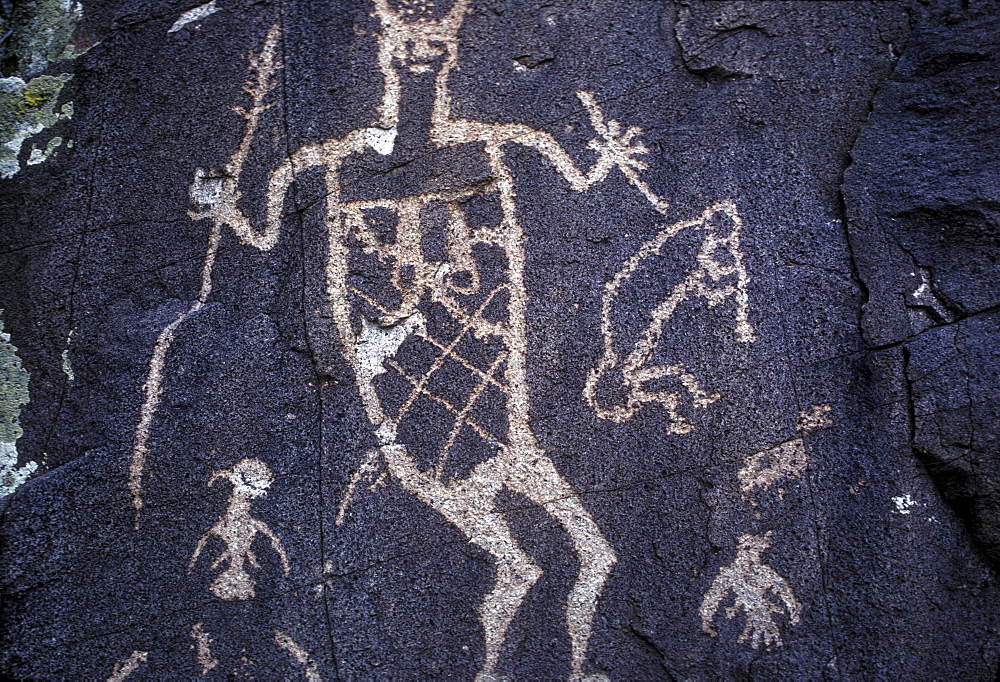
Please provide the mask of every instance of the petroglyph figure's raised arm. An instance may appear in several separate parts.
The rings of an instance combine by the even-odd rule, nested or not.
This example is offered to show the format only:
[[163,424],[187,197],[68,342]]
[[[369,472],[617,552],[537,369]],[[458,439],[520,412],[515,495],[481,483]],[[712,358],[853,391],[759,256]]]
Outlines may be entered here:
[[212,291],[212,274],[224,226],[229,226],[241,243],[263,251],[271,250],[279,242],[285,197],[298,172],[317,166],[336,167],[343,158],[372,144],[370,129],[351,132],[342,139],[333,139],[303,146],[270,173],[263,230],[257,230],[239,206],[242,195],[240,184],[251,146],[259,130],[261,117],[274,103],[267,101],[276,84],[276,75],[282,67],[278,54],[281,31],[276,24],[269,32],[260,53],[250,57],[249,64],[255,75],[243,88],[252,99],[250,107],[237,106],[233,109],[245,119],[244,133],[239,146],[223,169],[215,170],[196,168],[188,196],[197,209],[187,213],[194,220],[208,219],[210,223],[208,246],[202,267],[200,288],[196,300],[160,333],[154,346],[146,382],[142,387],[145,395],[136,429],[128,482],[136,515],[136,528],[142,504],[142,481],[148,453],[148,440],[161,395],[166,355],[178,328],[203,307]]
[[[210,218],[216,226],[229,225],[241,242],[268,251],[277,243],[280,232],[280,201],[269,201],[264,232],[257,231],[237,204],[242,196],[239,186],[242,173],[263,113],[275,104],[266,100],[275,86],[275,77],[281,66],[277,53],[280,36],[279,28],[275,26],[270,30],[261,53],[249,59],[250,68],[257,75],[243,87],[252,99],[251,107],[234,106],[233,110],[240,114],[246,122],[243,138],[225,168],[215,171],[197,168],[190,190],[190,198],[200,209],[188,213],[195,220]],[[286,189],[291,180],[290,163],[286,161],[272,176],[272,189],[276,181]],[[269,192],[269,198],[276,197],[275,193]]]
[[648,153],[649,149],[636,139],[643,131],[636,125],[623,130],[619,122],[613,119],[606,121],[593,93],[578,91],[577,96],[587,112],[597,136],[588,142],[588,148],[596,152],[599,157],[589,170],[584,171],[577,167],[569,154],[550,132],[519,123],[491,123],[450,117],[450,95],[446,92],[439,92],[435,113],[434,135],[439,144],[453,144],[471,142],[484,142],[489,146],[498,147],[508,142],[533,148],[547,158],[576,191],[583,191],[606,179],[616,166],[660,214],[666,215],[669,204],[651,190],[648,184],[639,177],[639,172],[649,167],[646,162],[635,157]]

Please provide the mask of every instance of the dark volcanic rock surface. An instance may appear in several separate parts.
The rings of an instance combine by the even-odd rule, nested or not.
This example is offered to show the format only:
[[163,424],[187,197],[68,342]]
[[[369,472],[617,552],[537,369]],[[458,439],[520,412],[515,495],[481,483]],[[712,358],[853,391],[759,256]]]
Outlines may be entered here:
[[[5,477],[34,462],[37,470],[0,503],[0,673],[16,679],[161,679],[197,677],[279,679],[570,678],[995,678],[1000,660],[1000,499],[998,311],[998,6],[988,2],[470,2],[459,26],[446,18],[461,2],[171,2],[123,1],[83,5],[73,38],[86,53],[50,63],[46,75],[73,73],[58,96],[73,116],[27,138],[16,173],[0,183],[0,362],[12,378],[15,356],[29,375],[30,402],[21,406],[4,387],[0,433]],[[27,160],[57,134],[75,143],[37,164]],[[3,84],[26,75],[5,58]],[[398,121],[386,108],[398,75]],[[573,173],[606,164],[589,185]]]

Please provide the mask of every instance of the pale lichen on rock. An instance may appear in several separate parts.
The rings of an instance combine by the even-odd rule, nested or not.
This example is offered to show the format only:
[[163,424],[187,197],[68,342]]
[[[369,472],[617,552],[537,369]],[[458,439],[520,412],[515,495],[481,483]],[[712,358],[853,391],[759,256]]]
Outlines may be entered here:
[[38,0],[17,5],[9,21],[0,21],[0,27],[8,38],[0,47],[4,78],[0,78],[0,177],[11,178],[27,165],[35,165],[48,159],[63,142],[62,136],[54,136],[40,147],[33,146],[23,165],[19,158],[28,139],[73,116],[72,101],[57,106],[64,84],[72,78],[72,74],[43,75],[50,66],[79,56],[71,42],[71,37],[82,16],[82,4],[70,0]]
[[3,323],[0,319],[0,498],[9,495],[29,477],[39,466],[34,461],[18,468],[18,455],[15,442],[24,434],[19,422],[21,407],[29,402],[28,383],[31,375],[23,368],[20,358],[16,354],[17,349],[10,343],[11,335],[3,331]]

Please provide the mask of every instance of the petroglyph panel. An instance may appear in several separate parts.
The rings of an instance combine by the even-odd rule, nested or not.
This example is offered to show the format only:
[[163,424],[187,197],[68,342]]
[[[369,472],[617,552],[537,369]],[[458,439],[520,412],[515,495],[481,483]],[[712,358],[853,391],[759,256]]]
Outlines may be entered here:
[[[987,83],[995,56],[980,3],[506,2],[483,0],[361,0],[102,4],[25,0],[0,7],[0,127],[14,133],[0,159],[0,357],[9,360],[0,428],[0,476],[12,491],[0,503],[0,677],[18,679],[541,679],[864,678],[866,674],[993,679],[1000,656],[996,573],[962,529],[988,527],[991,415],[990,305],[967,305],[995,212],[982,183],[992,167],[985,133],[954,123],[986,112],[970,85],[956,110],[951,83]],[[875,129],[936,140],[975,139],[978,150],[940,163],[943,144],[884,149],[897,163],[868,174]],[[903,188],[912,159],[976,195],[914,191],[915,203],[886,201]],[[893,300],[902,311],[883,338],[872,340]],[[883,253],[903,258],[882,278]],[[938,221],[952,238],[942,258]]]

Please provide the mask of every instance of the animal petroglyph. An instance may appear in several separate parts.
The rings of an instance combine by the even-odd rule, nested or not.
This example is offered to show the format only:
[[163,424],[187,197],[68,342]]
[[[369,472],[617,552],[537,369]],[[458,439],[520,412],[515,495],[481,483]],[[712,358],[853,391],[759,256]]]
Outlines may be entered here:
[[767,489],[778,480],[797,478],[805,472],[808,466],[808,458],[802,438],[796,438],[757,452],[747,457],[744,466],[739,470],[738,475],[743,494],[747,494],[758,488]]
[[[738,473],[742,493],[746,495],[759,488],[768,489],[773,484],[781,480],[798,478],[807,470],[809,461],[803,438],[801,436],[751,454],[745,458],[745,462]],[[801,412],[798,419],[798,429],[802,435],[833,424],[827,415],[831,410],[830,406],[816,405]]]
[[[783,643],[779,626],[774,618],[774,614],[787,615],[790,624],[798,624],[802,609],[788,582],[773,569],[762,561],[761,554],[772,545],[770,532],[762,536],[744,534],[739,538],[736,558],[732,563],[721,568],[704,597],[700,609],[700,613],[703,631],[712,636],[718,636],[713,621],[728,593],[733,592],[734,604],[724,610],[726,617],[732,620],[741,610],[745,616],[745,626],[737,641],[741,643],[749,642],[754,649],[780,647]],[[769,597],[769,593],[779,599],[779,604]]]
[[114,667],[111,675],[107,678],[107,682],[122,682],[134,672],[142,663],[146,662],[148,656],[148,652],[133,651],[130,656],[116,663]]
[[[679,411],[686,391],[694,408],[705,408],[720,397],[704,389],[695,376],[680,363],[655,364],[653,358],[667,323],[681,304],[692,296],[703,297],[711,308],[730,300],[734,301],[735,334],[740,342],[752,342],[755,338],[748,314],[747,273],[742,261],[740,238],[743,222],[733,201],[721,201],[708,208],[697,218],[672,224],[662,229],[656,237],[642,245],[606,285],[603,297],[601,328],[604,354],[598,364],[588,375],[584,391],[584,397],[600,418],[620,423],[631,419],[643,405],[657,403],[667,411],[669,433],[689,433],[693,428]],[[622,341],[616,333],[612,318],[620,294],[641,265],[649,259],[658,256],[671,239],[686,230],[701,230],[704,234],[693,266],[684,279],[675,285],[667,297],[649,311],[650,323],[637,339]],[[604,405],[599,396],[599,384],[612,373],[628,395],[623,404]],[[679,385],[675,391],[656,388],[666,378],[673,378]],[[718,224],[720,217],[729,224],[728,231],[720,234]]]
[[250,515],[251,500],[265,495],[273,481],[273,477],[267,465],[255,458],[245,458],[228,470],[215,472],[209,481],[209,487],[219,478],[226,478],[232,483],[233,489],[226,511],[215,524],[198,542],[188,567],[189,572],[195,565],[208,540],[213,536],[218,537],[225,545],[225,551],[210,565],[213,570],[226,561],[229,566],[212,582],[210,589],[218,598],[229,601],[253,598],[255,582],[247,570],[245,563],[259,570],[260,566],[252,549],[253,542],[258,533],[265,535],[278,555],[285,575],[289,575],[290,569],[288,559],[279,539],[265,523]]

